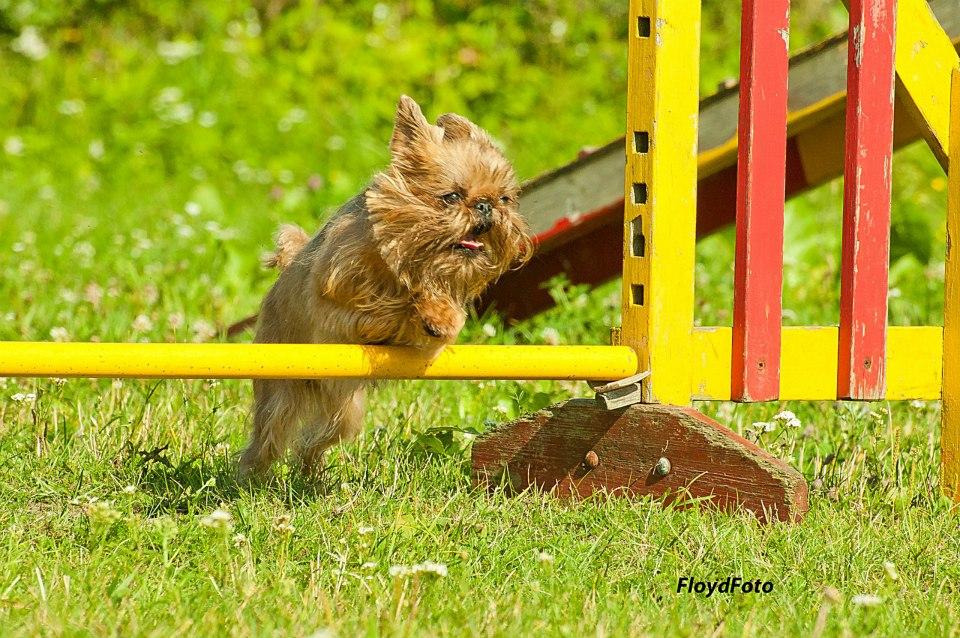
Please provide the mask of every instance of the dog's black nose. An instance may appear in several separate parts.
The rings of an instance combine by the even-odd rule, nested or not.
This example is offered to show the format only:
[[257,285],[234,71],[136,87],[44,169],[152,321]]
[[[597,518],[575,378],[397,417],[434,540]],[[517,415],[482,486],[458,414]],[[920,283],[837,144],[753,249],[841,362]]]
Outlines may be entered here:
[[491,203],[485,200],[479,200],[474,206],[474,210],[479,214],[479,221],[473,229],[473,235],[479,235],[485,233],[491,229],[493,224],[493,207]]
[[485,200],[481,200],[476,203],[474,207],[477,212],[483,217],[489,217],[493,211],[493,207],[491,203]]

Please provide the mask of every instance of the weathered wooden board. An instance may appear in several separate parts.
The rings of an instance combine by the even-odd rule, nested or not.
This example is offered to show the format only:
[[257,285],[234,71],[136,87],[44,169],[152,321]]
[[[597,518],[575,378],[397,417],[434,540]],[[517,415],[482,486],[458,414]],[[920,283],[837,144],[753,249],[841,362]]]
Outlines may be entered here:
[[[641,404],[613,411],[604,410],[588,399],[573,399],[505,424],[477,438],[472,453],[474,482],[494,488],[501,485],[514,490],[536,488],[551,491],[561,496],[584,497],[599,492],[612,494],[651,495],[670,503],[713,507],[727,511],[746,510],[765,522],[801,520],[808,507],[808,491],[803,477],[789,466],[743,438],[691,408],[661,405]],[[665,464],[660,459],[668,459],[669,472],[662,476],[657,470]]]
[[626,120],[624,188],[624,239],[621,246],[605,248],[622,254],[622,343],[637,350],[640,371],[651,371],[651,376],[641,384],[645,400],[686,405],[690,395],[689,347],[693,328],[697,173],[697,136],[700,2],[696,0],[631,0],[628,39],[628,92]]
[[945,277],[945,298],[943,344],[942,425],[941,441],[942,461],[941,484],[945,492],[955,500],[960,502],[960,70],[954,70],[952,77],[952,114],[949,150],[950,166],[948,190],[947,242]]
[[848,44],[848,85],[846,111],[844,198],[837,391],[840,398],[875,400],[884,398],[891,193],[895,87],[894,54],[896,0],[849,0],[851,39]]
[[741,35],[741,81],[738,138],[739,142],[733,317],[732,391],[735,399],[746,401],[776,400],[779,390],[781,312],[782,303],[784,208],[787,126],[789,0],[743,0]]

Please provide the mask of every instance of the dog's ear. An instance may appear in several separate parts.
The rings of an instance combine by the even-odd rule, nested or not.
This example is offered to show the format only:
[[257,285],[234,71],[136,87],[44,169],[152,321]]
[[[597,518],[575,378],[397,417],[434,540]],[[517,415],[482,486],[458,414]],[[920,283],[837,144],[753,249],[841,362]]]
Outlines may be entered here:
[[491,143],[490,138],[482,129],[466,118],[455,113],[447,113],[440,116],[437,120],[437,124],[444,130],[444,140],[459,140],[471,138],[478,142],[487,143]]
[[394,128],[390,144],[391,151],[396,153],[417,143],[428,137],[431,126],[425,118],[419,105],[409,96],[402,95],[398,103]]

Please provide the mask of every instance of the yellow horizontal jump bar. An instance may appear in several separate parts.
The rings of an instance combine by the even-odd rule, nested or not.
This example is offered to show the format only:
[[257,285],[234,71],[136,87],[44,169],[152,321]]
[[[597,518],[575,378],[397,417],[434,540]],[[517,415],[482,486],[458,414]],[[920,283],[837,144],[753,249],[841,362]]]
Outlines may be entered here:
[[387,379],[418,378],[434,379],[573,380],[615,380],[637,373],[638,360],[632,348],[616,346],[455,346],[448,346],[432,363],[415,349],[392,346],[268,344],[102,343],[0,342],[0,377],[215,378],[364,378]]

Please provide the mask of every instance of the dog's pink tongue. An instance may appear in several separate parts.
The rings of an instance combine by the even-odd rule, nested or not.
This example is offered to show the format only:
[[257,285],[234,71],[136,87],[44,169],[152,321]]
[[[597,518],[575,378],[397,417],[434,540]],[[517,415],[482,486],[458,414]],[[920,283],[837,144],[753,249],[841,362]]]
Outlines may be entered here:
[[483,243],[478,241],[465,239],[465,240],[460,241],[459,246],[472,250],[476,250],[482,247]]

